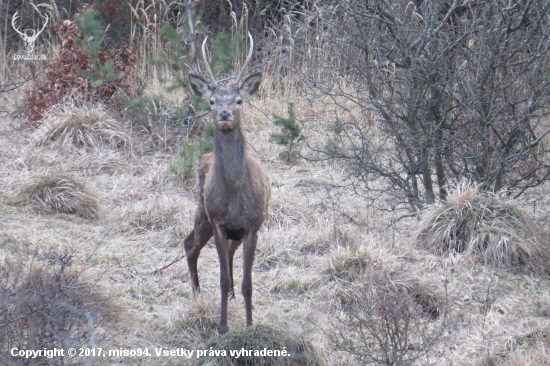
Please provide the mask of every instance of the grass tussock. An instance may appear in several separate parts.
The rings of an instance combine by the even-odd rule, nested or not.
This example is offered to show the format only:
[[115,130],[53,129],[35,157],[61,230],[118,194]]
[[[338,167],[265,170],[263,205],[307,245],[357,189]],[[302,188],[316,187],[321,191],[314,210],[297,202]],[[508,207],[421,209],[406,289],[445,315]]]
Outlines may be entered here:
[[201,338],[218,333],[219,314],[214,301],[206,301],[202,295],[190,302],[187,312],[181,315],[181,317],[175,321],[174,326],[175,328],[185,332],[189,332]]
[[451,252],[462,253],[481,263],[492,267],[522,269],[533,271],[542,271],[548,266],[549,249],[548,244],[543,241],[537,233],[537,228],[524,212],[511,200],[502,199],[491,193],[481,191],[478,186],[474,184],[462,183],[451,193],[446,201],[440,204],[427,207],[423,212],[417,233],[417,240],[420,246],[439,255],[445,255]]
[[360,278],[360,277],[372,263],[372,259],[369,253],[365,250],[358,248],[345,248],[339,247],[334,250],[332,254],[327,257],[326,266],[322,273],[329,276],[330,280],[352,282]]
[[[199,365],[226,366],[243,366],[247,365],[266,366],[276,365],[305,366],[324,365],[324,363],[319,357],[313,345],[308,341],[284,334],[281,330],[269,326],[261,325],[257,325],[243,330],[231,330],[226,334],[222,336],[216,336],[214,340],[209,343],[206,348],[220,351],[224,350],[227,356],[208,356],[200,359]],[[254,351],[276,351],[285,355],[270,356],[254,355]],[[230,351],[253,351],[251,352],[242,352],[237,358],[235,354],[232,357]]]
[[85,185],[72,177],[63,175],[48,175],[39,177],[32,182],[27,184],[23,188],[14,202],[14,204],[26,204],[38,211],[50,214],[53,213],[59,213],[72,214],[87,219],[97,219],[99,216],[99,204],[95,195],[88,191]]
[[42,126],[36,130],[33,137],[34,142],[38,145],[57,142],[63,146],[92,147],[96,149],[107,147],[115,148],[126,147],[130,146],[130,136],[122,124],[110,117],[102,107],[96,106],[89,108],[85,106],[81,107],[76,107],[63,104],[53,107],[44,117]]

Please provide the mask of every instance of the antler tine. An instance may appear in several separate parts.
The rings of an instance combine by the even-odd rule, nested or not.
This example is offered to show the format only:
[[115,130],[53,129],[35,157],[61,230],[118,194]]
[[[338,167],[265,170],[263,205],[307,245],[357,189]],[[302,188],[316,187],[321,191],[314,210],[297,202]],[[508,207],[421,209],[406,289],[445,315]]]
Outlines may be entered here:
[[18,34],[23,35],[25,34],[18,30],[15,24],[16,18],[17,20],[19,16],[18,13],[18,9],[13,16],[12,18],[12,22],[11,23],[13,28]]
[[250,41],[250,49],[246,60],[239,74],[236,79],[235,84],[239,84],[241,79],[244,75],[252,56],[254,49],[254,44],[253,39],[249,31],[248,34]]
[[202,44],[202,50],[203,58],[205,66],[207,73],[211,80],[213,84],[218,85],[217,81],[216,81],[214,76],[210,68],[206,54],[206,44],[208,36],[206,36]]

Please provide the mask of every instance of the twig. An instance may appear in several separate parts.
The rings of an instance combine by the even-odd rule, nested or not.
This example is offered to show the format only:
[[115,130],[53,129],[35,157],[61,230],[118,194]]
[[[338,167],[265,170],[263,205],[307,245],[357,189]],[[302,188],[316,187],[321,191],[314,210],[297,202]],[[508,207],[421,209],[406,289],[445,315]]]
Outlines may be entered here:
[[173,261],[161,268],[151,272],[148,274],[156,274],[163,270],[180,261],[187,256],[185,255],[187,254],[183,254],[183,246],[182,249],[180,253]]

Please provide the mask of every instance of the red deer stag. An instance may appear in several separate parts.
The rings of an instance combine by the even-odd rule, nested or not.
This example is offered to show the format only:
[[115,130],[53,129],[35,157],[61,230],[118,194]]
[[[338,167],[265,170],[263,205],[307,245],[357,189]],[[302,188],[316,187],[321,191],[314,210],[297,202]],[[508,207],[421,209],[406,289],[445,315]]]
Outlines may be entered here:
[[199,169],[200,196],[193,229],[184,241],[192,287],[195,294],[200,292],[197,263],[201,250],[211,237],[214,236],[220,267],[221,304],[221,318],[219,332],[226,333],[228,329],[227,322],[227,307],[229,294],[234,299],[233,284],[233,260],[236,249],[244,242],[242,292],[245,302],[247,327],[252,325],[252,279],[251,274],[259,230],[267,213],[270,190],[267,172],[257,156],[249,151],[241,124],[241,111],[243,100],[257,92],[263,75],[259,72],[253,73],[239,85],[252,56],[253,48],[253,40],[249,33],[250,43],[250,50],[246,60],[234,83],[226,87],[219,85],[208,65],[205,49],[206,37],[202,45],[202,50],[205,68],[212,83],[195,74],[189,73],[189,80],[192,90],[199,96],[208,99],[211,106],[213,121],[215,126],[214,151],[202,157]]

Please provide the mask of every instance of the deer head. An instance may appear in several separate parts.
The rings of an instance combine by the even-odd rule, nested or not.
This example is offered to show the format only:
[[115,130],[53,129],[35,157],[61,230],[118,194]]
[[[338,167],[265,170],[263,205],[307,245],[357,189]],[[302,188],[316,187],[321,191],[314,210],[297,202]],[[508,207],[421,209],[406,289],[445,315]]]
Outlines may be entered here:
[[251,42],[249,54],[239,74],[236,78],[235,82],[227,87],[220,86],[216,80],[209,66],[207,59],[205,50],[206,42],[208,37],[205,38],[202,45],[202,52],[206,70],[212,82],[207,82],[204,78],[192,73],[189,74],[189,80],[192,90],[199,96],[208,99],[211,106],[213,121],[216,127],[223,131],[227,131],[232,130],[240,124],[240,119],[241,109],[244,99],[256,93],[260,85],[262,77],[261,72],[252,73],[240,84],[242,78],[250,61],[253,51],[253,40],[249,32],[250,43]]

